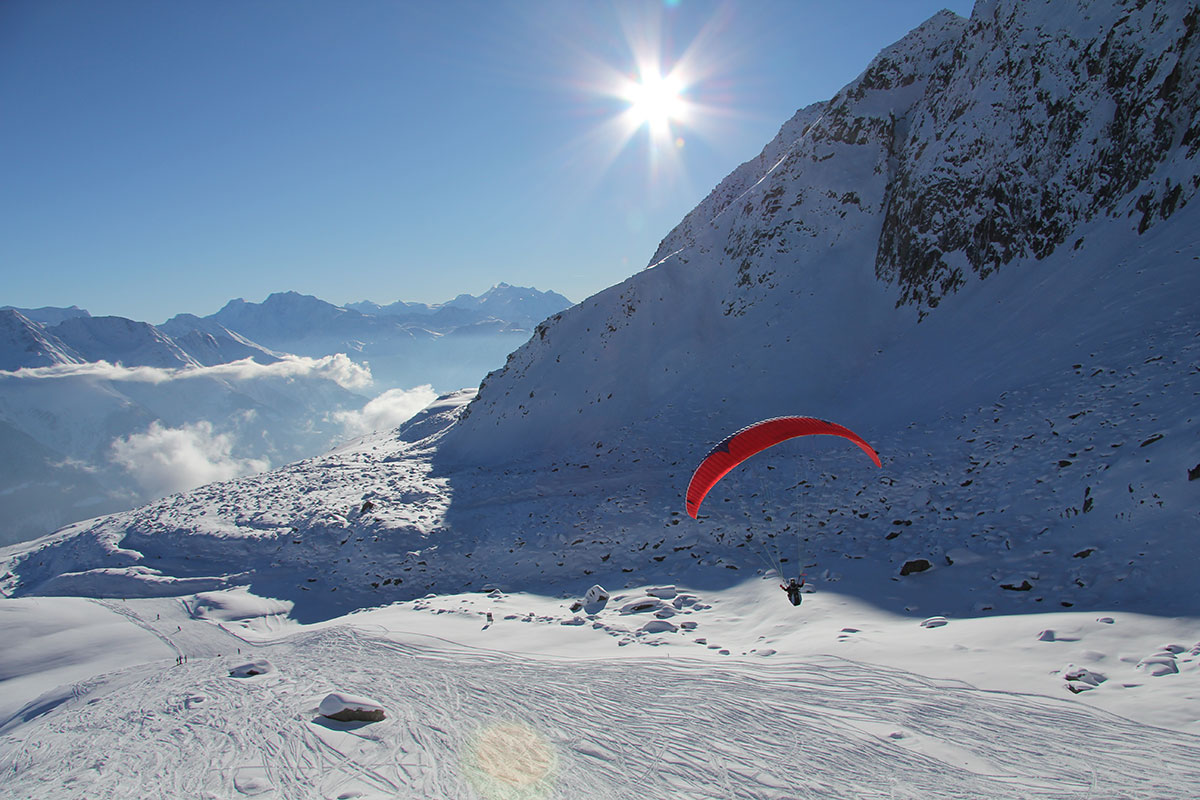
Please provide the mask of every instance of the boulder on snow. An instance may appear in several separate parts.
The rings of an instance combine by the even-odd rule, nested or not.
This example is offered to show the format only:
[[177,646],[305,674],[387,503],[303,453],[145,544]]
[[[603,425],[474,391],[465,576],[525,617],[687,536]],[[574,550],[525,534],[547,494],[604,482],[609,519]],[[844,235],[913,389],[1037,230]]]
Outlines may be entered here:
[[318,707],[318,713],[326,717],[343,722],[354,721],[362,721],[373,722],[383,720],[385,716],[385,710],[380,704],[372,700],[358,696],[337,692],[327,694]]
[[1175,654],[1168,651],[1161,651],[1145,658],[1138,662],[1134,668],[1155,677],[1179,673],[1179,670]]
[[1082,667],[1078,667],[1073,664],[1069,664],[1061,671],[1066,683],[1066,688],[1073,693],[1077,694],[1094,689],[1107,680],[1107,675]]
[[601,586],[597,584],[592,586],[585,595],[583,604],[588,614],[596,613],[604,608],[607,604],[610,598],[609,593]]
[[919,558],[908,561],[902,566],[899,575],[904,576],[925,571],[931,568],[933,564],[928,560],[923,558]]
[[640,630],[645,633],[657,633],[674,632],[678,630],[677,626],[670,622],[660,619],[656,619],[648,622],[643,625]]
[[1009,591],[1032,591],[1033,585],[1028,578],[1010,578],[1000,584],[1000,588]]
[[268,673],[275,671],[273,666],[267,659],[259,659],[234,666],[230,670],[231,677],[245,678]]

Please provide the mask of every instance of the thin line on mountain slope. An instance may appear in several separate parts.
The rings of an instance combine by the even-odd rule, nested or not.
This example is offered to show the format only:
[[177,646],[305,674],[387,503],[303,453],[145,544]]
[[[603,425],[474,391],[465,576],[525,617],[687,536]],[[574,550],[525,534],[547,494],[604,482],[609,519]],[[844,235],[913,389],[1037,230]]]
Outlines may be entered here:
[[[794,151],[804,140],[813,129],[824,119],[824,111],[813,123],[806,128],[805,132],[790,145],[784,153],[769,169],[764,172],[760,178],[730,202],[718,213],[707,222],[712,226],[726,211],[755,189],[785,161],[791,156]],[[647,265],[646,269],[655,268],[670,259],[687,249],[688,244],[665,256],[657,262]]]

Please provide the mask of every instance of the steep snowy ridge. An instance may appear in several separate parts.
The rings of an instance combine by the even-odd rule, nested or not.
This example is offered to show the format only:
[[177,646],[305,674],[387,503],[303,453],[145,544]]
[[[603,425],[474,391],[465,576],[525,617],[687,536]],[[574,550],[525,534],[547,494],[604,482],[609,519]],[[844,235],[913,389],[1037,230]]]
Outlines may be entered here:
[[57,337],[15,309],[8,308],[0,310],[0,369],[11,370],[26,366],[47,366],[58,364],[83,363],[85,359]]
[[59,324],[68,319],[91,316],[88,311],[73,305],[67,308],[47,306],[34,309],[20,308],[9,306],[0,307],[0,311],[17,311],[30,320],[44,326],[51,326]]
[[175,341],[152,325],[115,316],[99,317],[70,318],[48,330],[66,342],[88,362],[108,361],[129,366],[143,366],[167,368],[189,368],[201,366],[199,362],[181,348]]
[[227,363],[247,358],[263,364],[278,362],[284,354],[266,348],[238,333],[230,330],[216,321],[189,314],[181,314],[156,327],[170,337],[194,359],[205,366]]
[[[752,398],[781,392],[774,365],[789,364],[794,375],[821,376],[822,387],[788,384],[791,405],[820,413],[832,403],[825,387],[837,387],[936,305],[976,276],[987,277],[1005,263],[1035,264],[1087,219],[1114,214],[1113,223],[1143,233],[1188,203],[1200,182],[1193,119],[1198,102],[1194,77],[1200,42],[1193,34],[1198,17],[1189,3],[981,3],[969,23],[948,13],[937,15],[879,56],[859,78],[827,103],[801,111],[757,159],[739,168],[667,237],[651,261],[654,269],[587,301],[551,323],[484,386],[463,427],[464,449],[475,447],[484,430],[495,452],[513,452],[559,442],[571,420],[598,433],[614,423],[712,391],[695,406],[779,407]],[[615,361],[638,365],[648,350],[647,380],[635,390]],[[888,313],[895,304],[914,304],[918,312]],[[537,392],[555,384],[559,397]]]
[[[931,70],[943,49],[958,42],[968,22],[949,11],[942,11],[876,56],[863,74],[830,101],[814,104],[797,112],[757,157],[740,166],[718,186],[664,238],[650,262],[651,266],[659,264],[674,254],[696,245],[703,247],[709,229],[717,226],[730,207],[740,200],[749,199],[753,204],[740,206],[749,215],[760,205],[778,210],[779,202],[762,204],[758,196],[774,190],[770,180],[774,173],[796,159],[817,162],[828,159],[828,152],[815,156],[809,134],[817,135],[825,118],[830,115],[830,126],[839,132],[825,137],[866,144],[871,138],[863,128],[874,128],[876,146],[880,144],[878,135],[890,119],[902,114],[924,90]],[[847,133],[848,106],[844,99],[849,94],[860,102],[870,92],[874,118],[855,117],[851,123],[853,131]]]

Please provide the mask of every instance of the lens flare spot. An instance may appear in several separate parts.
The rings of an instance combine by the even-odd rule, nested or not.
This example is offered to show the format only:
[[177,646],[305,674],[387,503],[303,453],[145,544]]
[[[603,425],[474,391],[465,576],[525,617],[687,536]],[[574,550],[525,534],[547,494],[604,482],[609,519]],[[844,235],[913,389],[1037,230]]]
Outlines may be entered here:
[[497,722],[480,728],[469,743],[464,754],[463,764],[466,777],[478,793],[489,800],[539,800],[549,795],[557,765],[557,755],[553,747],[543,735],[522,722]]

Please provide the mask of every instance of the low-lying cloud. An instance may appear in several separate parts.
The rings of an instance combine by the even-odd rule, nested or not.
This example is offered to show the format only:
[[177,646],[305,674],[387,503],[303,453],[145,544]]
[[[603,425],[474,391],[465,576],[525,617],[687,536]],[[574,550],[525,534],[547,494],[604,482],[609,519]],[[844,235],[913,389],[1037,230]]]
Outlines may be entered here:
[[381,430],[385,430],[396,427],[409,419],[430,404],[438,397],[431,385],[426,384],[410,389],[390,389],[367,403],[360,411],[343,411],[334,413],[334,419],[343,425],[347,436],[354,437]]
[[111,450],[111,459],[126,470],[145,491],[157,497],[188,490],[210,482],[226,480],[263,471],[271,467],[266,459],[233,457],[233,439],[227,434],[216,433],[211,422],[202,421],[177,428],[167,428],[156,421],[151,423],[147,431],[114,440]]
[[11,371],[0,370],[0,377],[36,380],[71,378],[89,378],[118,382],[136,382],[158,384],[181,379],[208,378],[243,380],[266,378],[286,378],[309,377],[331,380],[348,389],[360,389],[373,383],[369,367],[354,363],[347,355],[340,353],[320,358],[288,356],[277,362],[261,364],[249,358],[220,365],[188,368],[167,368],[143,366],[128,367],[103,361],[80,364],[64,364],[41,367],[29,367]]

